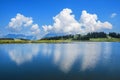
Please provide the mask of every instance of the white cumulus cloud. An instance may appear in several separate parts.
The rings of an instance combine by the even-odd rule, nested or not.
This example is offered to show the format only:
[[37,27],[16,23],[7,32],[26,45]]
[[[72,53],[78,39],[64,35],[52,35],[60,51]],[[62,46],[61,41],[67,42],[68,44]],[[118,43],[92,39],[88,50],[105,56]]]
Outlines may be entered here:
[[101,29],[110,29],[112,28],[112,24],[106,21],[107,22],[101,22],[100,19],[99,21],[97,15],[95,14],[91,14],[86,12],[88,11],[83,10],[81,16],[80,15],[80,19],[78,22],[75,18],[75,15],[72,14],[72,10],[67,8],[65,9],[63,9],[59,14],[54,17],[53,18],[54,22],[53,25],[48,25],[48,26],[46,25],[42,26],[45,32],[49,32],[62,33],[66,33],[70,34],[75,33],[73,34],[78,33],[83,33],[97,31]]
[[86,13],[88,12],[84,10],[83,9],[82,14],[80,18],[80,24],[82,24],[82,27],[80,26],[82,28],[83,27],[82,31],[83,30],[85,32],[92,32],[102,29],[111,29],[112,28],[112,24],[106,21],[107,22],[102,22],[99,20],[98,19],[97,15],[95,14]]
[[32,25],[33,21],[31,17],[26,17],[23,15],[19,13],[18,13],[14,19],[13,17],[9,23],[8,27],[14,30],[15,31],[19,31],[23,28],[21,27],[27,27]]
[[[93,14],[89,13],[85,10],[83,10],[80,16],[80,19],[78,20],[75,19],[75,15],[73,14],[71,9],[66,8],[64,9],[58,14],[54,17],[53,16],[54,23],[51,25],[43,25],[41,29],[41,31],[39,25],[35,23],[33,23],[33,21],[32,17],[27,17],[19,13],[13,18],[11,18],[11,20],[8,25],[8,28],[13,31],[18,33],[20,32],[24,34],[28,33],[32,35],[34,35],[34,36],[39,38],[45,34],[50,33],[54,33],[71,34],[84,33],[98,31],[102,29],[112,29],[112,24],[107,21],[103,22],[99,20],[97,14]],[[114,16],[117,14],[113,14]]]
[[80,27],[81,25],[77,20],[76,22],[75,17],[72,13],[71,15],[72,11],[71,9],[63,9],[59,14],[54,17],[53,18],[54,22],[53,25],[46,26],[48,25],[43,26],[43,29],[48,32],[52,32],[51,31],[58,33],[76,33],[82,30],[81,29]]
[[110,17],[113,18],[118,14],[116,13],[112,13]]
[[38,24],[33,24],[35,25],[32,25],[31,29],[32,33],[36,35],[39,34],[40,36],[40,30]]
[[8,25],[8,28],[14,32],[16,32],[20,34],[22,33],[23,34],[28,35],[32,35],[39,38],[38,36],[40,35],[40,28],[38,24],[33,24],[33,20],[32,17],[27,17],[19,13],[15,16],[17,17],[11,18],[11,20]]

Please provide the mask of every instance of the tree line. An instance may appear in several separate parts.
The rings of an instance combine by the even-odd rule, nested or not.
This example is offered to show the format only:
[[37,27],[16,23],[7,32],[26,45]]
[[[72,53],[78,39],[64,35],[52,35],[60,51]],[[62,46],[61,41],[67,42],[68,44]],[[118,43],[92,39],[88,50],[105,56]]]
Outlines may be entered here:
[[69,40],[67,39],[76,40],[90,40],[90,38],[108,38],[108,36],[112,38],[120,38],[120,33],[110,32],[108,34],[104,32],[89,32],[91,33],[87,33],[86,35],[77,34],[73,35],[71,34],[62,36],[48,37],[43,38],[40,40]]
[[[120,38],[120,33],[113,32],[109,32],[108,34],[104,32],[91,32],[89,33],[88,33],[84,35],[80,34],[76,34],[74,35],[72,34],[60,36],[48,37],[43,38],[40,40],[69,40],[67,39],[74,40],[90,40],[90,38],[109,38],[107,37],[112,38]],[[14,40],[14,38],[0,38],[0,40]],[[17,38],[20,40],[28,40],[30,39]]]

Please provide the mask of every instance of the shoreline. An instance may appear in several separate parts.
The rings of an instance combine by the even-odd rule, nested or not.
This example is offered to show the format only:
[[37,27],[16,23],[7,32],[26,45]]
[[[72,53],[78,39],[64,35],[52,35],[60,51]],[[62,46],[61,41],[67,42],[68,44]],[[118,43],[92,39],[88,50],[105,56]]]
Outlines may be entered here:
[[120,38],[116,38],[118,39],[114,38],[109,39],[107,38],[95,38],[97,39],[93,38],[89,40],[0,40],[0,44],[19,44],[32,43],[64,43],[77,42],[120,42]]

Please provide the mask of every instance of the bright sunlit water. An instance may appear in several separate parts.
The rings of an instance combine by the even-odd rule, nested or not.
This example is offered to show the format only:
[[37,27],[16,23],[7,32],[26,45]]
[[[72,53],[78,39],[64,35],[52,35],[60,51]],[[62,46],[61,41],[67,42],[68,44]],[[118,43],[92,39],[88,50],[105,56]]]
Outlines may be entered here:
[[110,42],[75,42],[71,43],[59,43],[53,44],[55,43],[48,44],[44,43],[40,44],[0,44],[0,80],[120,80],[120,43]]

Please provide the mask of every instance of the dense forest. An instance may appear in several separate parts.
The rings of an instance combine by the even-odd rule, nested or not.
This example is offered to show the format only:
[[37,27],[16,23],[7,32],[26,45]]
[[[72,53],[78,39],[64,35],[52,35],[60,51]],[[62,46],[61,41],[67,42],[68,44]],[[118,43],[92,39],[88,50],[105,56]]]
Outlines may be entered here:
[[67,39],[74,40],[90,40],[90,38],[120,38],[120,33],[111,32],[107,34],[108,33],[102,32],[91,32],[89,33],[88,33],[85,35],[78,34],[74,35],[71,34],[62,36],[48,37],[43,38],[40,40],[69,40]]

